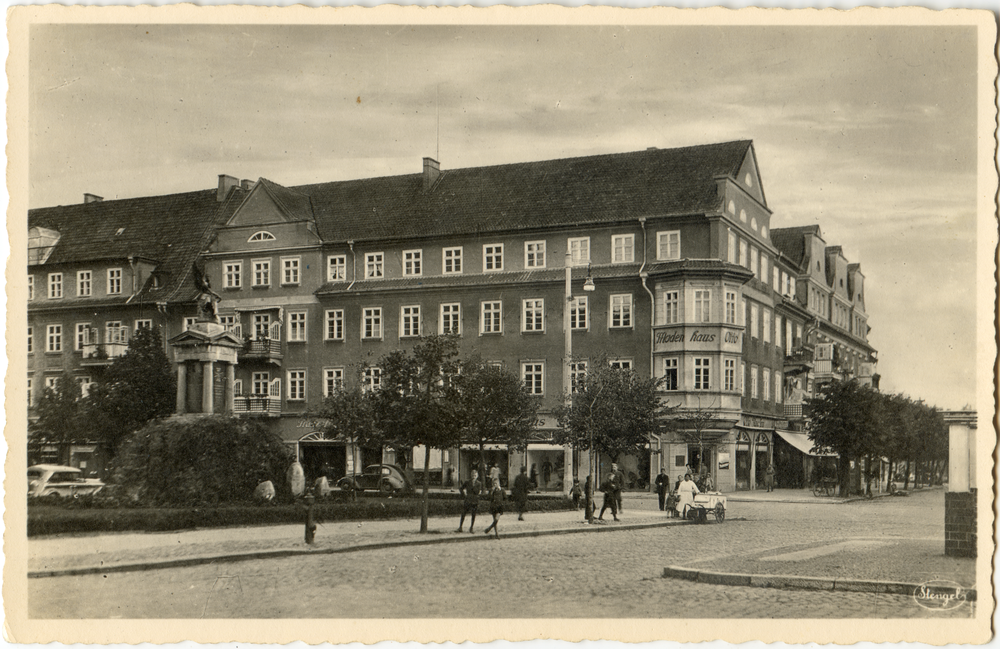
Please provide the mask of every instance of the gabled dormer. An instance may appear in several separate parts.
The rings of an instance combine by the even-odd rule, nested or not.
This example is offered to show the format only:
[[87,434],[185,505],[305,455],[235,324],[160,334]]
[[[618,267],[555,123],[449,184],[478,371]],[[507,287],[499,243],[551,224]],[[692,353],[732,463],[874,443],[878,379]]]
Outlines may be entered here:
[[759,202],[766,207],[767,206],[766,199],[762,186],[754,149],[751,143],[748,149],[745,157],[736,176],[737,182],[742,189],[751,195]]
[[28,233],[28,266],[45,264],[60,238],[60,234],[57,230],[40,227],[31,227]]
[[215,240],[210,247],[210,252],[228,252],[285,249],[316,245],[320,243],[310,196],[277,184],[264,178],[260,179],[248,188],[248,192],[223,227],[219,229]]

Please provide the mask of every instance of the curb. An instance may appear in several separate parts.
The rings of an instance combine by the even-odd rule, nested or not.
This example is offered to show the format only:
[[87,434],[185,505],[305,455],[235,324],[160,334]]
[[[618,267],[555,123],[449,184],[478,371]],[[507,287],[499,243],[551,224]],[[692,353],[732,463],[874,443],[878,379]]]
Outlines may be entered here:
[[[484,542],[494,538],[483,535],[467,535],[463,536],[442,536],[438,538],[424,538],[387,542],[379,542],[334,548],[271,550],[193,557],[188,558],[75,568],[31,571],[26,574],[29,579],[133,572],[190,567],[215,563],[233,563],[245,561],[286,558],[298,556],[311,556],[352,553],[362,551],[388,549],[410,546],[420,546],[453,543]],[[528,538],[583,533],[609,532],[623,530],[638,530],[690,523],[681,519],[671,519],[667,521],[616,525],[589,525],[583,524],[579,527],[549,529],[507,533],[501,538]]]
[[[922,585],[903,582],[892,582],[873,580],[843,579],[810,577],[788,575],[773,575],[726,573],[699,570],[680,566],[667,566],[663,572],[663,577],[709,584],[766,588],[795,589],[911,595]],[[968,601],[976,601],[978,597],[974,588],[965,591]]]

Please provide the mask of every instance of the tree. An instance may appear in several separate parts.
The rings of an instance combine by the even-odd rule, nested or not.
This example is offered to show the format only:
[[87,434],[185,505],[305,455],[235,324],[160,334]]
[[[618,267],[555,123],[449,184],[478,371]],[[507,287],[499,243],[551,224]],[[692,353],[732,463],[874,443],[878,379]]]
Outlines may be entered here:
[[[834,381],[823,385],[820,389],[820,396],[808,399],[811,415],[808,431],[808,435],[815,448],[834,452],[839,456],[838,469],[841,495],[849,494],[850,461],[866,457],[870,461],[872,457],[880,454],[886,440],[881,435],[883,419],[881,396],[877,391],[853,379],[848,381]],[[865,468],[870,481],[870,468]]]
[[115,359],[107,369],[102,380],[92,386],[88,400],[91,427],[110,455],[115,455],[118,447],[124,439],[153,419],[170,415],[174,412],[176,401],[176,379],[172,366],[165,353],[159,331],[152,328],[141,328],[136,331],[123,355]]
[[457,337],[451,335],[423,337],[409,353],[399,349],[382,358],[378,364],[381,370],[381,386],[374,396],[376,422],[383,441],[394,448],[424,447],[425,454],[420,532],[427,533],[430,450],[450,448],[460,443],[463,424],[456,379],[459,370]]
[[477,358],[461,363],[461,374],[455,378],[459,391],[459,411],[463,421],[462,443],[477,445],[480,453],[480,473],[485,476],[484,450],[487,443],[505,444],[510,450],[522,450],[526,448],[529,437],[537,423],[538,399],[527,392],[520,377],[509,371],[489,364]]
[[29,456],[37,457],[43,446],[55,445],[58,450],[58,463],[69,466],[71,459],[71,445],[75,442],[88,442],[86,406],[81,396],[81,387],[68,373],[64,373],[56,379],[54,388],[46,386],[35,407],[37,419],[29,424],[28,437],[28,446]]
[[687,444],[696,444],[699,448],[698,465],[692,469],[701,475],[705,454],[705,447],[715,443],[719,436],[718,429],[727,428],[732,424],[720,422],[713,407],[714,401],[706,406],[702,406],[700,395],[698,401],[698,406],[689,408],[678,406],[673,409],[671,420],[672,428]]

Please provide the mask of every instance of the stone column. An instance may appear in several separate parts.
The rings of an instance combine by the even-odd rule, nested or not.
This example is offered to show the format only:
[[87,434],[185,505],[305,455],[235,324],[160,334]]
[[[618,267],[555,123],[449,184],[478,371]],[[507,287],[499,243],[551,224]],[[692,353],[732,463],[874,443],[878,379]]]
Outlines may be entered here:
[[976,412],[943,412],[945,421],[949,426],[949,463],[948,486],[945,495],[945,554],[950,557],[977,557],[977,491],[975,479],[976,449],[975,450]]
[[227,400],[226,409],[226,413],[231,415],[234,411],[235,393],[234,394],[235,374],[235,364],[231,363],[227,363],[226,374],[226,388],[225,392]]
[[212,414],[213,410],[213,393],[214,365],[213,361],[203,361],[202,396],[202,412],[206,414]]
[[176,410],[176,414],[184,414],[186,410],[187,371],[186,363],[182,361],[177,366],[178,373],[177,377]]

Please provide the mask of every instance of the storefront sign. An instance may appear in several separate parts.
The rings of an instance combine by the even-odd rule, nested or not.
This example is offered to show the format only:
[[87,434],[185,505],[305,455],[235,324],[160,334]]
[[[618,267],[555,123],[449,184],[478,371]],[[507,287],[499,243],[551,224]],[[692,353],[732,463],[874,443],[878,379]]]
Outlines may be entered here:
[[718,470],[728,470],[730,462],[730,456],[729,452],[720,451],[718,454]]
[[700,326],[702,327],[675,327],[660,329],[654,332],[654,350],[659,352],[688,350],[699,351],[714,351],[718,350],[736,352],[741,351],[742,330],[728,327]]

